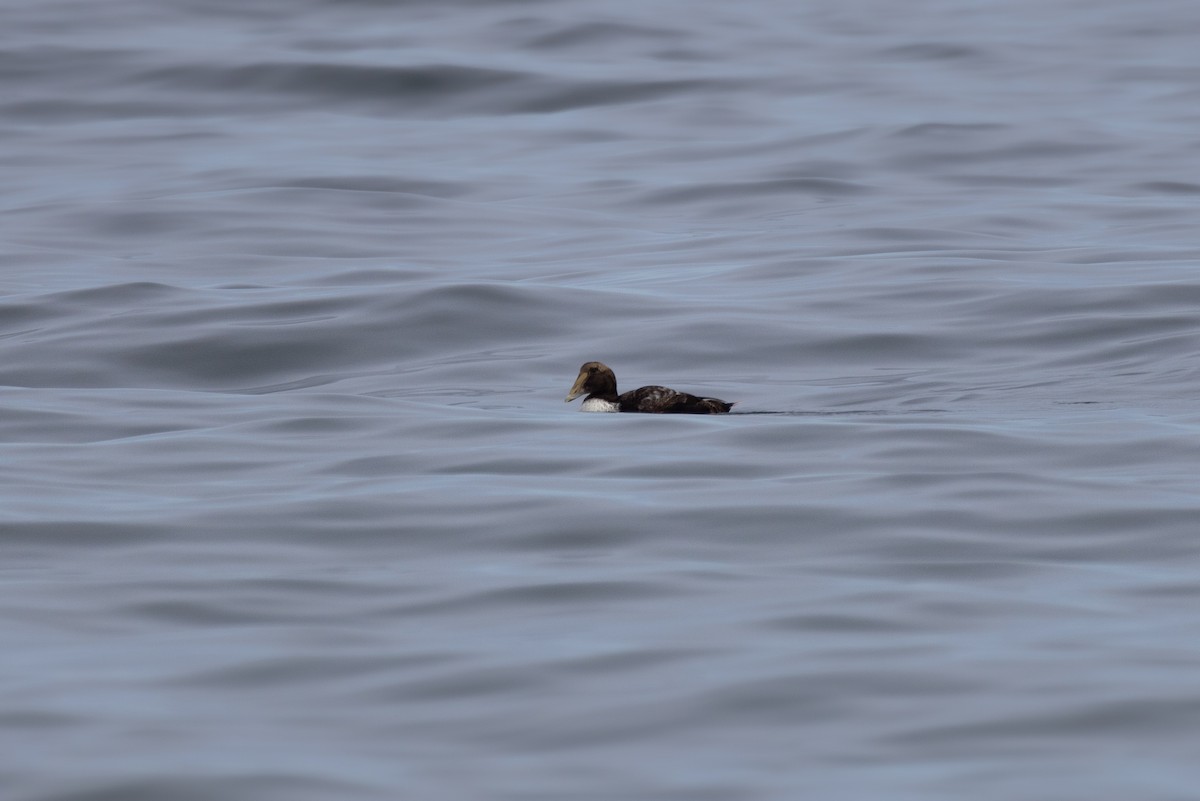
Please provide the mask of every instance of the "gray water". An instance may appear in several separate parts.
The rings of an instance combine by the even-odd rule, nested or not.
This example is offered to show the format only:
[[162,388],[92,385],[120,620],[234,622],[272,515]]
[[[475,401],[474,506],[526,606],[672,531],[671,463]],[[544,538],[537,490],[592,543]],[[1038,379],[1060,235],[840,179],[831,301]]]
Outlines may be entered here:
[[[15,801],[382,801],[386,799],[1059,799],[1141,801],[1196,798],[1200,720],[1200,36],[1190,0],[946,2],[408,2],[308,0],[6,0],[0,13],[0,554],[0,788]],[[583,360],[611,364],[624,390],[654,382],[739,402],[730,416],[585,415],[562,402]]]

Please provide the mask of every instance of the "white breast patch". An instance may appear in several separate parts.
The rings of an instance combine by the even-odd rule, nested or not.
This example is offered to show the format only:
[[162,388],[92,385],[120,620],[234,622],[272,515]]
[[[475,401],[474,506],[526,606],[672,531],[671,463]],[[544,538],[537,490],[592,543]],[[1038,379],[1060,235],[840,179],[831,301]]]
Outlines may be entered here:
[[581,404],[581,411],[586,412],[619,412],[619,404],[607,401],[597,398],[588,398]]

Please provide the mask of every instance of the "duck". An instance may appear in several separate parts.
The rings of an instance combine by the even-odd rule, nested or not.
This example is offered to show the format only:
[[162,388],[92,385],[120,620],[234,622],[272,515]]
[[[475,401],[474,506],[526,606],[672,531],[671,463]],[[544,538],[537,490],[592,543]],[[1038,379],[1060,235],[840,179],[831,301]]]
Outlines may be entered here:
[[652,413],[715,414],[728,413],[734,404],[710,397],[703,397],[677,391],[663,386],[649,385],[618,395],[616,377],[612,369],[599,361],[591,361],[583,364],[565,402],[569,402],[587,393],[580,410],[586,412],[629,412]]

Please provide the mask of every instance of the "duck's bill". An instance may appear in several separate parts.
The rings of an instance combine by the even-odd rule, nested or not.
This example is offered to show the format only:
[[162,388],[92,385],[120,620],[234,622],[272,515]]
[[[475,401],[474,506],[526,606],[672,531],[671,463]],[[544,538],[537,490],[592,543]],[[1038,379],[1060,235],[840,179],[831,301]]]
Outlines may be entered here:
[[584,386],[587,377],[585,373],[581,373],[572,387],[565,399],[565,402],[570,402],[584,393]]

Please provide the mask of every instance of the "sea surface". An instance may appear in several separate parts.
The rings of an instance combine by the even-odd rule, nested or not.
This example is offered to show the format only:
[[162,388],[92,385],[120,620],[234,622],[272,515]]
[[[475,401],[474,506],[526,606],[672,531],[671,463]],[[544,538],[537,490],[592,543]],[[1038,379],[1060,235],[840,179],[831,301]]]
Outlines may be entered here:
[[[536,0],[3,0],[0,44],[0,795],[7,801],[769,801],[799,799],[918,801],[1191,801],[1200,785],[1200,20],[1193,0],[888,1]],[[727,416],[587,415],[562,400],[586,360],[609,363],[624,390],[655,383],[738,402]]]

